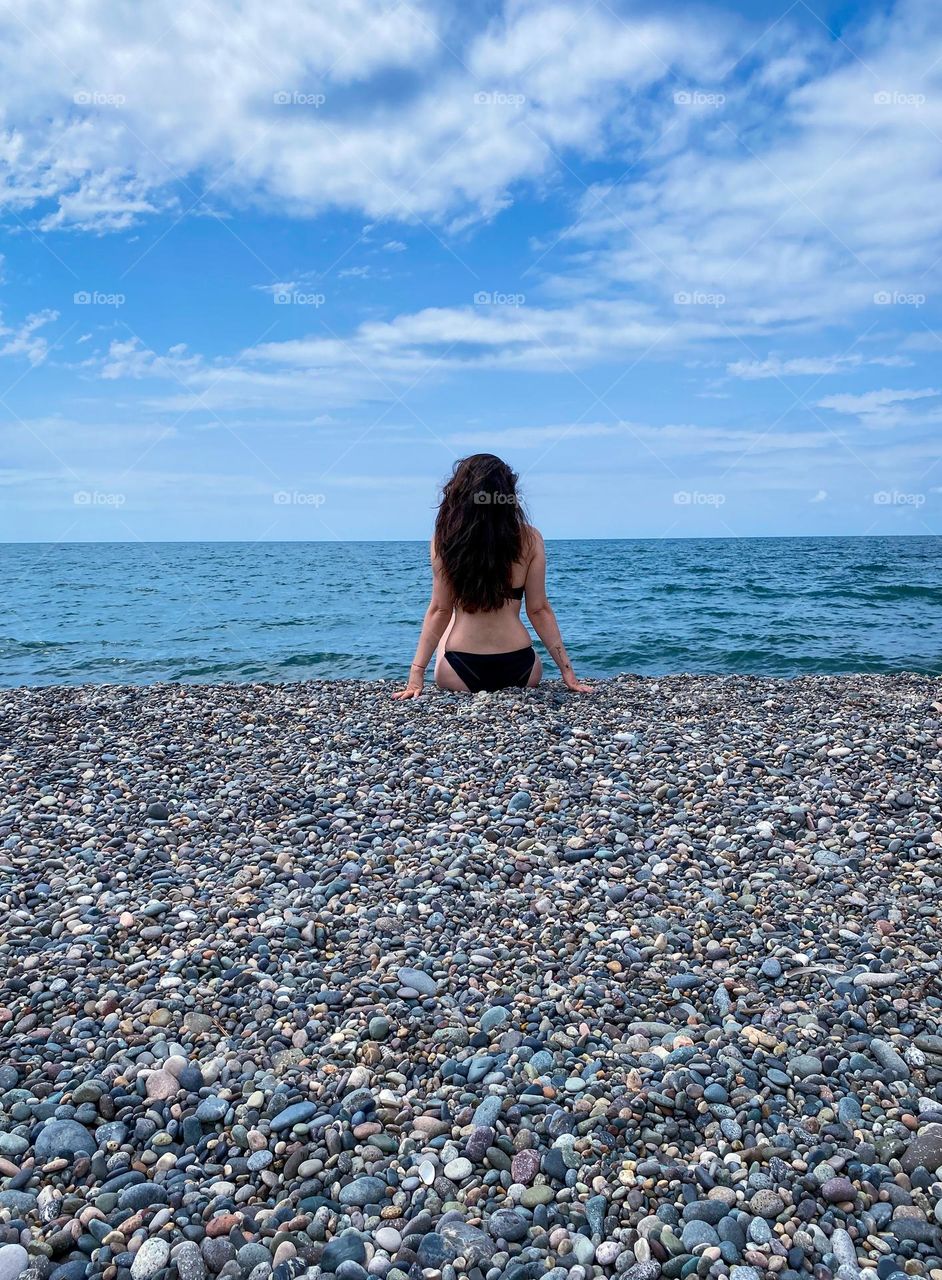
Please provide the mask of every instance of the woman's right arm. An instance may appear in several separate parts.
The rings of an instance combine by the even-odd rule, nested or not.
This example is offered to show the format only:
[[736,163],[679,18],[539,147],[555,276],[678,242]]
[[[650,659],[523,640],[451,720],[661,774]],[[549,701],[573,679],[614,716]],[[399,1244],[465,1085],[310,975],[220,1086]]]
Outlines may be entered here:
[[526,614],[544,645],[558,667],[564,683],[572,692],[590,693],[592,687],[578,681],[566,651],[555,614],[546,594],[545,579],[546,562],[544,541],[538,530],[531,529],[531,557],[528,567],[524,590]]
[[393,698],[399,700],[418,696],[422,693],[426,668],[433,655],[452,617],[454,609],[454,595],[443,574],[441,565],[437,557],[433,541],[430,548],[433,582],[431,599],[426,611],[414,660],[412,664],[406,689],[393,694]]

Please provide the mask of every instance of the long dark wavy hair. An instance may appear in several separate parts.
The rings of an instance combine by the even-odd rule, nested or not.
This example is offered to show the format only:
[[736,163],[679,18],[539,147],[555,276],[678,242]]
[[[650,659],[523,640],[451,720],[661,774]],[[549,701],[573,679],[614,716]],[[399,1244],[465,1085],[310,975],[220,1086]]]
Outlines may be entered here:
[[513,564],[522,558],[528,522],[517,488],[518,476],[506,463],[493,454],[480,453],[456,461],[451,476],[444,485],[435,525],[434,537],[436,553],[460,608],[468,613],[497,610],[507,602],[512,586]]

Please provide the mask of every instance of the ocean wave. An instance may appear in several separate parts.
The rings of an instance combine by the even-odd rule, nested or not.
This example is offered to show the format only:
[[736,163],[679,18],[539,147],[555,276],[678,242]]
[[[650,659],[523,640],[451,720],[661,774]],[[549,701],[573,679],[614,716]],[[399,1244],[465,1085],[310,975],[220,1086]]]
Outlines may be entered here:
[[82,641],[74,640],[52,640],[42,639],[24,640],[14,637],[0,637],[0,656],[16,656],[20,654],[28,654],[80,647]]

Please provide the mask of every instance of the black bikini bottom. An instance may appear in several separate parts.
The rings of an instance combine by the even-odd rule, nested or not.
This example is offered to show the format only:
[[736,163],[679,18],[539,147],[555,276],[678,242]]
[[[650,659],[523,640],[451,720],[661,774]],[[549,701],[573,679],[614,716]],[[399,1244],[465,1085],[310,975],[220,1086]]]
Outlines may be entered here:
[[536,655],[532,645],[519,650],[505,653],[485,654],[469,653],[446,650],[444,655],[470,692],[486,691],[491,692],[508,687],[526,687],[536,659]]

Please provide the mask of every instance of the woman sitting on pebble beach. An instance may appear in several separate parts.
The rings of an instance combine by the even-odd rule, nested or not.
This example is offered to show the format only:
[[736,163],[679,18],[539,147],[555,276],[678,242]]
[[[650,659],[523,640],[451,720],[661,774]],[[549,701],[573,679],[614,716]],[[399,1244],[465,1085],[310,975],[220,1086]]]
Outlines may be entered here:
[[520,616],[520,603],[525,599],[526,614],[560,670],[564,684],[573,692],[590,693],[590,687],[577,680],[545,589],[545,546],[539,531],[529,525],[517,490],[517,475],[495,454],[475,454],[456,463],[443,491],[430,550],[433,580],[432,592],[406,689],[393,695],[397,700],[421,695],[427,665],[436,651],[435,680],[440,689],[456,691],[492,691],[507,687],[535,687],[542,677],[542,665]]

